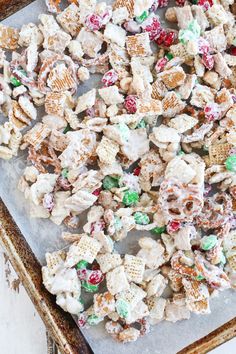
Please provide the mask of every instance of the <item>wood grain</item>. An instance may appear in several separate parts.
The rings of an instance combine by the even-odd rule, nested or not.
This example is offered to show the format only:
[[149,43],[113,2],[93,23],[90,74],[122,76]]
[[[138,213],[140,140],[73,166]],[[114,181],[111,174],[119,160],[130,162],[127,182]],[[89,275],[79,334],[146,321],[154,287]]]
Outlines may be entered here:
[[91,354],[93,353],[79,329],[71,316],[56,305],[55,297],[48,293],[42,284],[41,266],[11,216],[1,199],[0,200],[0,243],[6,251],[12,264],[34,305],[46,326],[50,334],[55,341],[62,354]]
[[21,9],[34,1],[35,0],[0,0],[0,21],[4,19],[13,14]]

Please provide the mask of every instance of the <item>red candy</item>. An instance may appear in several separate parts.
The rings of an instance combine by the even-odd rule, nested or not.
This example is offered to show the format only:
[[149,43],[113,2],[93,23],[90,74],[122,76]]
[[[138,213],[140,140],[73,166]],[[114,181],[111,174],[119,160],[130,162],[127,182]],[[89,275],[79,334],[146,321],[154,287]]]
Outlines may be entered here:
[[177,6],[184,6],[185,2],[185,0],[176,0],[175,2]]
[[157,0],[158,6],[158,8],[160,8],[168,6],[169,0]]
[[200,246],[198,245],[192,245],[191,247],[192,251],[196,251],[200,249]]
[[214,121],[218,119],[219,119],[220,115],[220,111],[218,105],[215,103],[211,103],[207,105],[204,109],[205,116],[206,118],[209,122]]
[[124,105],[128,113],[136,113],[137,109],[137,102],[138,96],[134,95],[128,95],[125,100]]
[[90,231],[92,235],[95,231],[96,233],[101,231],[105,229],[106,224],[105,224],[104,220],[101,219],[101,220],[94,222],[91,224],[91,231]]
[[199,37],[198,42],[199,53],[202,54],[208,54],[210,50],[210,45],[208,41],[202,37]]
[[214,59],[212,55],[208,54],[203,54],[202,59],[202,61],[205,67],[209,70],[211,70],[213,68],[214,64]]
[[78,269],[77,272],[78,277],[82,282],[82,280],[86,280],[88,276],[88,272],[90,272],[86,269]]
[[80,327],[84,327],[86,323],[87,318],[86,318],[85,314],[81,313],[80,313],[78,317],[78,326]]
[[230,54],[234,56],[236,56],[236,47],[231,47],[230,50]]
[[166,34],[163,44],[165,44],[163,45],[168,47],[170,46],[174,43],[175,39],[175,32],[171,31]]
[[144,32],[148,32],[150,40],[153,41],[158,37],[161,31],[161,25],[159,20],[157,16],[153,15],[154,16],[150,16],[148,19],[143,22],[141,26],[144,31]]
[[138,176],[140,175],[141,169],[140,167],[136,167],[133,172],[133,175]]
[[96,14],[91,14],[86,17],[85,24],[90,30],[95,31],[100,30],[102,28],[103,24],[103,19],[99,16]]
[[95,190],[91,193],[94,194],[92,195],[99,196],[102,190],[102,188],[99,188]]
[[164,29],[162,29],[157,39],[156,38],[156,43],[159,45],[163,44],[164,41],[166,37],[167,33]]
[[112,69],[110,70],[104,74],[104,75],[102,79],[103,80],[101,80],[104,85],[105,86],[107,87],[113,85],[118,79],[118,75],[114,69]]
[[99,268],[99,265],[94,265],[92,268],[92,270],[84,269],[77,269],[77,273],[78,277],[81,281],[85,281],[88,282],[93,285],[97,285],[102,282],[104,278],[103,274]]
[[213,0],[199,0],[197,4],[198,6],[202,6],[205,11],[207,11],[212,5],[213,7]]
[[169,60],[165,57],[164,57],[160,59],[159,59],[156,64],[155,67],[155,68],[158,74],[159,73],[162,71],[163,71],[164,68],[168,61]]
[[181,226],[181,222],[179,221],[172,221],[168,223],[167,227],[167,231],[168,233],[172,233],[175,232],[179,230]]
[[171,46],[174,43],[175,39],[175,32],[171,31],[170,32],[166,32],[166,30],[162,29],[160,32],[159,36],[156,40],[156,42],[158,45],[162,45],[162,44],[167,47]]
[[92,270],[90,273],[90,274],[87,280],[90,284],[95,285],[97,285],[101,283],[102,282],[104,278],[103,273],[99,270]]

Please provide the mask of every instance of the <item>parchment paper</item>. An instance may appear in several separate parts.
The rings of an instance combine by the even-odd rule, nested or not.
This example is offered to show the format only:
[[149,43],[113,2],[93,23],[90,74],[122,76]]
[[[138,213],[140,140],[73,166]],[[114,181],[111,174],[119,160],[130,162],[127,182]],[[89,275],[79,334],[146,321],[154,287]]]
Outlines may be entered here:
[[[236,309],[235,292],[229,290],[220,294],[220,296],[211,300],[211,308],[212,312],[210,315],[202,316],[192,315],[190,320],[178,322],[174,324],[167,322],[163,322],[153,327],[150,334],[140,339],[135,343],[124,345],[117,343],[105,334],[104,323],[90,329],[82,330],[89,343],[96,354],[133,354],[134,352],[138,354],[174,354],[179,350],[200,338],[236,316]],[[30,219],[28,215],[29,210],[26,202],[21,192],[17,190],[18,181],[26,164],[26,160],[25,156],[22,152],[18,157],[8,161],[0,161],[1,178],[0,181],[0,195],[28,242],[33,251],[41,263],[44,264],[44,255],[46,251],[51,251],[65,247],[66,245],[60,237],[63,227],[58,227],[46,219]],[[37,22],[38,15],[46,11],[46,7],[43,0],[38,0],[2,22],[15,27],[21,27],[22,24],[30,22]],[[131,233],[131,235],[118,247],[126,252],[133,253],[137,246],[137,240],[141,233]],[[98,77],[93,78],[93,79],[79,87],[79,93],[84,92],[97,85]],[[0,115],[0,122],[5,120]]]

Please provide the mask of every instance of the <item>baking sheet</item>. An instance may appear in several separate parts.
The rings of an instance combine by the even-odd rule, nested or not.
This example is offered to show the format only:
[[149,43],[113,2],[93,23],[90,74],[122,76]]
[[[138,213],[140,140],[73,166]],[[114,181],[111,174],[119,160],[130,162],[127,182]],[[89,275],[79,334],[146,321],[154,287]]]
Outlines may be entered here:
[[[125,345],[117,343],[105,334],[104,324],[88,329],[82,331],[95,353],[108,354],[118,353],[123,354],[139,353],[147,354],[151,353],[156,354],[173,354],[184,347],[197,340],[231,319],[236,316],[236,309],[235,292],[229,290],[224,292],[218,297],[211,300],[211,306],[212,314],[205,316],[192,315],[191,320],[178,322],[174,324],[167,322],[160,323],[159,325],[153,326],[150,334],[138,340],[138,342]],[[0,195],[16,222],[39,261],[43,264],[45,252],[54,250],[66,247],[66,243],[60,238],[61,233],[65,227],[59,227],[55,225],[47,219],[28,219],[29,208],[21,192],[17,190],[18,181],[24,169],[26,162],[25,154],[21,153],[19,156],[9,161],[0,161],[1,178],[0,183]],[[46,7],[43,0],[38,0],[2,22],[19,28],[23,23],[33,22],[37,22],[38,15],[46,11]],[[134,253],[137,248],[137,239],[141,234],[136,232],[128,236],[126,240],[119,245],[119,249],[126,249],[126,252]],[[98,79],[93,77],[93,79],[80,86],[78,92],[80,94],[95,86]],[[0,122],[4,121],[4,117],[0,117]]]

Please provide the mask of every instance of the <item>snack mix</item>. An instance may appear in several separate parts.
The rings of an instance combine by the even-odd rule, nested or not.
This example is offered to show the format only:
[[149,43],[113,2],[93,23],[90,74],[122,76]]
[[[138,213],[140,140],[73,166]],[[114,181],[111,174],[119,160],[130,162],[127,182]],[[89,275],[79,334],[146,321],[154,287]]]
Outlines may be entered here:
[[[94,326],[105,319],[105,330],[116,340],[123,343],[134,341],[150,331],[150,326],[165,320],[173,322],[189,318],[192,312],[198,314],[210,313],[209,300],[223,290],[236,287],[236,27],[235,23],[236,7],[233,0],[200,0],[188,1],[176,0],[175,7],[170,7],[167,0],[117,0],[111,5],[93,0],[72,1],[64,11],[58,0],[46,0],[49,14],[40,14],[38,24],[29,23],[18,29],[0,24],[0,110],[5,119],[0,127],[0,158],[11,159],[22,150],[27,151],[27,165],[19,182],[19,188],[30,206],[31,217],[48,218],[57,225],[65,224],[68,229],[62,236],[70,245],[67,251],[61,250],[46,254],[46,265],[42,269],[44,286],[55,296],[57,304],[76,317],[79,327]],[[137,230],[138,254],[118,254],[115,244],[129,237],[129,232]],[[92,293],[94,303],[88,308],[83,306],[85,292]],[[100,75],[100,82],[88,90],[87,85],[93,74]],[[167,6],[165,13],[166,24],[160,21],[158,11]],[[83,93],[78,98],[77,89],[81,84]],[[39,106],[46,113],[39,119]],[[81,221],[86,215],[86,224]]]

